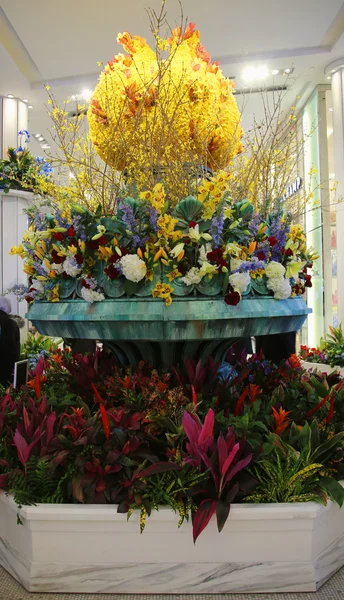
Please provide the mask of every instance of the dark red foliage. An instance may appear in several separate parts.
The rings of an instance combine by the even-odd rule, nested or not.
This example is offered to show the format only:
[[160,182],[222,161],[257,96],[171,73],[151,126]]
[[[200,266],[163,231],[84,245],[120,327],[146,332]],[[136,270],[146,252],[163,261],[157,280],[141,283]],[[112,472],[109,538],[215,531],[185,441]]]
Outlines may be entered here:
[[53,235],[53,239],[57,241],[63,241],[64,239],[64,234],[62,232],[58,232]]
[[70,226],[67,230],[66,234],[69,238],[70,237],[74,238],[76,236],[76,232],[73,226]]
[[217,248],[207,253],[207,259],[208,259],[210,263],[215,264],[220,267],[225,266],[223,267],[228,267],[228,263],[227,262],[223,257],[223,250],[219,248]]
[[111,279],[117,279],[121,274],[121,272],[117,269],[115,268],[113,264],[110,264],[109,266],[104,269],[105,274]]
[[277,242],[277,238],[274,236],[270,236],[268,239],[268,241],[271,247],[275,246],[275,245]]
[[59,256],[58,252],[54,249],[53,249],[51,253],[52,255],[53,262],[56,264],[61,264],[64,262],[65,258],[64,256]]
[[225,303],[231,306],[236,306],[240,301],[241,297],[238,291],[231,291],[227,293],[224,299]]

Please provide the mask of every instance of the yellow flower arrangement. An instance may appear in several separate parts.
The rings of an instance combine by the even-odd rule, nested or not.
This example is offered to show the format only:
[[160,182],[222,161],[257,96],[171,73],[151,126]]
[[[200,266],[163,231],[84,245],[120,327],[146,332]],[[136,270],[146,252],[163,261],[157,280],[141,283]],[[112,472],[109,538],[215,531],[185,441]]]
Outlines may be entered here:
[[[179,165],[192,164],[206,165],[213,169],[223,169],[242,149],[240,115],[233,93],[233,83],[224,77],[217,63],[211,63],[209,55],[201,44],[199,32],[191,22],[183,33],[180,27],[173,30],[170,39],[158,41],[158,47],[169,49],[169,57],[165,60],[159,59],[159,53],[151,49],[144,38],[137,36],[133,37],[127,32],[118,35],[117,40],[129,54],[117,54],[105,67],[94,92],[88,112],[91,139],[97,152],[105,162],[120,171],[126,170],[129,178],[134,178],[138,190],[143,192],[155,166],[166,167],[163,177],[168,183],[169,173]],[[156,199],[157,205],[161,208],[162,198]]]

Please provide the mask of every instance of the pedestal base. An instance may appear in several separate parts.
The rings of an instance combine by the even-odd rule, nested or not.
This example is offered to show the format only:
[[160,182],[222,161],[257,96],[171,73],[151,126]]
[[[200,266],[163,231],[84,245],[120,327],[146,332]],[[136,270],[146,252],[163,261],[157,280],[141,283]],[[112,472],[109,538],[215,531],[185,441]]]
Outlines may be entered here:
[[[245,505],[233,505],[229,518],[222,533],[218,534],[214,518],[194,545],[192,541],[191,523],[186,523],[178,530],[177,526],[178,518],[170,509],[162,508],[148,519],[144,534],[139,534],[139,513],[135,511],[128,523],[125,515],[116,513],[116,506],[100,505],[41,505],[18,509],[13,500],[2,493],[0,497],[0,564],[28,590],[35,592],[47,592],[171,594],[194,593],[258,593],[302,591],[315,591],[344,564],[344,511],[331,502],[325,507],[312,503]],[[17,512],[23,524],[17,525]]]

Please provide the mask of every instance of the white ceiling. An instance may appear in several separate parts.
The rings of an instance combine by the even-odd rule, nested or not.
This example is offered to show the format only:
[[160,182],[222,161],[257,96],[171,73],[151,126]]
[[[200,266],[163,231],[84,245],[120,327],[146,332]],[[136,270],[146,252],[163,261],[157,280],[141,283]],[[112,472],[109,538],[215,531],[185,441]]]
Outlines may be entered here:
[[[0,95],[11,93],[18,97],[28,97],[34,107],[30,112],[30,128],[32,133],[39,132],[49,139],[47,131],[49,126],[44,105],[46,99],[43,83],[48,81],[58,98],[62,99],[95,85],[99,69],[97,61],[105,62],[122,49],[116,43],[117,32],[127,31],[149,37],[149,26],[146,8],[160,9],[162,0],[92,0],[30,0],[0,0]],[[297,95],[301,95],[299,106],[318,83],[329,83],[324,74],[325,66],[344,55],[344,2],[340,0],[262,0],[183,0],[183,14],[190,21],[194,21],[201,32],[201,40],[213,58],[219,61],[225,75],[235,77],[238,90],[246,86],[241,76],[245,65],[264,64],[270,69],[294,67],[293,80],[289,80],[286,104],[294,104]],[[255,115],[259,120],[262,109],[260,94],[251,94],[245,102],[244,127],[249,127]],[[179,22],[180,9],[178,0],[167,0],[168,20],[172,26]],[[284,75],[265,80],[266,85],[280,85],[286,82]],[[239,105],[243,97],[238,97]]]

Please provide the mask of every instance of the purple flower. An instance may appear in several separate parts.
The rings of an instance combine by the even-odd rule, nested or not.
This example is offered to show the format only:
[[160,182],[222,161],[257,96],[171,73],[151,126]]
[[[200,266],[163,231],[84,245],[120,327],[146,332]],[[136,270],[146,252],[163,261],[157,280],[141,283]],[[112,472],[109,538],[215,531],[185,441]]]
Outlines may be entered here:
[[138,219],[136,219],[134,215],[132,206],[124,201],[124,202],[120,203],[118,208],[123,212],[121,219],[127,227],[127,228],[133,235],[132,244],[135,249],[140,245],[141,239],[139,233],[139,223]]
[[220,245],[221,241],[221,235],[223,230],[224,224],[224,216],[223,211],[218,215],[214,216],[211,223],[210,234],[212,236],[214,248],[216,248]]
[[147,211],[149,216],[149,222],[152,228],[155,232],[158,230],[157,219],[158,221],[158,211],[153,207],[148,207]]
[[286,237],[290,230],[289,219],[287,218],[285,222],[281,224],[281,217],[277,215],[273,215],[271,218],[270,230],[269,232],[271,237],[275,237],[277,240],[276,244],[271,248],[271,259],[275,261],[279,262],[281,257],[281,253],[286,243]]

